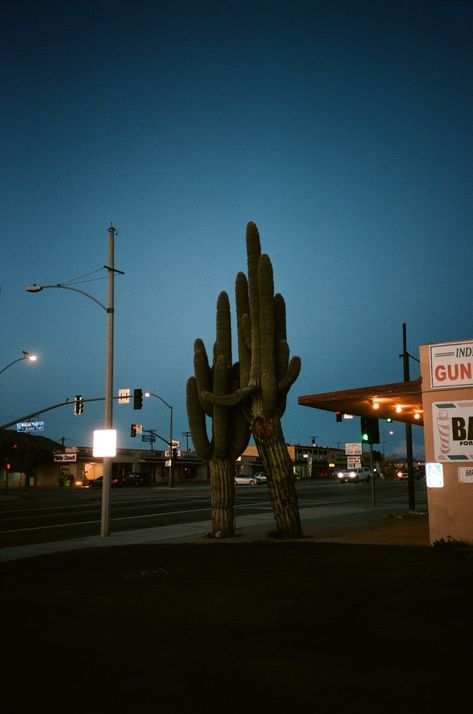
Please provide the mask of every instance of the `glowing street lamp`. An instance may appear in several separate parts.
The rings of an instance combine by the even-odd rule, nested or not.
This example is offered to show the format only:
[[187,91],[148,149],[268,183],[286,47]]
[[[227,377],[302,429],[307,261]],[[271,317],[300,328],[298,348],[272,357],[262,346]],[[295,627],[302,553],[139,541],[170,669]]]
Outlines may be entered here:
[[4,368],[0,370],[0,374],[4,372],[10,367],[14,364],[20,361],[27,360],[25,361],[33,362],[37,361],[37,355],[33,354],[31,354],[28,352],[23,350],[22,352],[22,356],[14,360],[5,366]]

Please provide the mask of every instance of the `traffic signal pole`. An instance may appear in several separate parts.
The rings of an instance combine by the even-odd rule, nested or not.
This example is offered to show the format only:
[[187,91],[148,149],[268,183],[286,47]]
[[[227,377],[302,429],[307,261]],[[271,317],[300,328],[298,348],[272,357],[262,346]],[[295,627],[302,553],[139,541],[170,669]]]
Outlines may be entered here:
[[373,468],[373,445],[374,444],[370,443],[370,459],[371,479],[371,483],[372,505],[376,507],[376,493],[375,480]]

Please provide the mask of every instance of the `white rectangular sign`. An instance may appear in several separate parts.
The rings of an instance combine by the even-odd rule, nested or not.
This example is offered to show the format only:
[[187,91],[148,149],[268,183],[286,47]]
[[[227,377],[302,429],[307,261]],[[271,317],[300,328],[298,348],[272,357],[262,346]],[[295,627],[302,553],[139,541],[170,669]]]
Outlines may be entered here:
[[436,462],[473,461],[473,401],[459,401],[457,402],[438,402],[432,404],[432,422],[434,442],[434,454]]
[[362,444],[360,443],[346,443],[345,446],[345,454],[348,455],[361,455],[362,453]]
[[440,463],[426,463],[426,480],[428,488],[444,488],[443,465]]
[[348,456],[347,459],[347,468],[350,469],[360,468],[361,466],[361,457],[359,456]]
[[130,389],[128,388],[122,388],[120,389],[119,390],[118,399],[118,403],[121,404],[128,404],[130,401]]
[[458,483],[473,483],[473,467],[460,467],[458,470]]
[[100,430],[94,430],[93,435],[93,456],[96,457],[105,457],[104,458],[116,456],[117,446],[117,431],[114,429],[108,429],[106,430],[102,429]]
[[54,462],[76,462],[77,460],[77,454],[73,453],[57,453],[55,454],[54,455]]
[[443,388],[449,388],[473,386],[473,341],[468,342],[450,343],[430,345],[430,358],[431,380],[432,387],[436,389]]

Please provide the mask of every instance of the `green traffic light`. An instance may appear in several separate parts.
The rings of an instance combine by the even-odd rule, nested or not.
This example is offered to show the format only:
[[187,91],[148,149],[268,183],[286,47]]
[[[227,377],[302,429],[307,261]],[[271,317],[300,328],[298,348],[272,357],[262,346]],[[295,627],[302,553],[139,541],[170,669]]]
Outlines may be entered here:
[[362,441],[363,441],[367,442],[368,440],[368,434],[366,433],[362,433],[361,437]]

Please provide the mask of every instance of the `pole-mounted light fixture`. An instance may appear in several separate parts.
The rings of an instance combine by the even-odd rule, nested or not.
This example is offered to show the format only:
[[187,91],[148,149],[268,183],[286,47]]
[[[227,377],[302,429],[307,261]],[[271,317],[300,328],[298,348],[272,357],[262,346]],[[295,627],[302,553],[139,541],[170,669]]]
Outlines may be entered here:
[[4,372],[15,363],[25,360],[28,361],[33,362],[37,361],[37,355],[33,354],[30,353],[24,350],[22,352],[22,356],[12,361],[4,367],[4,368],[0,370],[0,374]]

